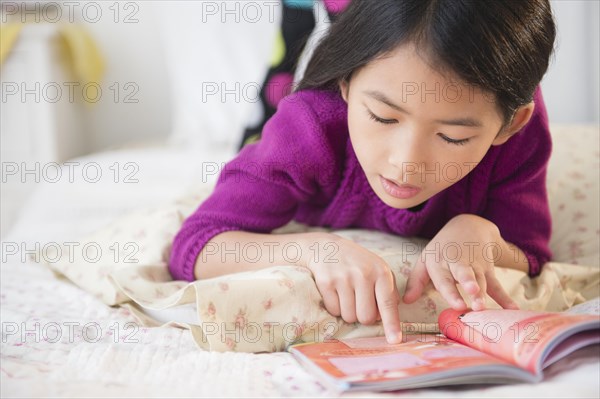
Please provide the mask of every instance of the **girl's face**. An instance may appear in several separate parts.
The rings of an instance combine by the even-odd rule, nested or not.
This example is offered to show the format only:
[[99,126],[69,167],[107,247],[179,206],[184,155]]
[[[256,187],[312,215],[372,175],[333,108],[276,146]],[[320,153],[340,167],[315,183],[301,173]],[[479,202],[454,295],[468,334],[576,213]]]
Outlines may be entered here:
[[[450,80],[431,69],[425,61],[417,55],[412,44],[399,47],[387,57],[375,60],[356,72],[349,83],[340,83],[341,94],[348,105],[348,123],[351,142],[361,165],[373,190],[384,203],[395,208],[407,208],[414,207],[460,180],[478,164],[491,146],[504,143],[513,131],[526,123],[531,113],[518,125],[496,138],[502,124],[501,114],[496,108],[493,98],[475,87]],[[531,102],[529,111],[534,110]]]

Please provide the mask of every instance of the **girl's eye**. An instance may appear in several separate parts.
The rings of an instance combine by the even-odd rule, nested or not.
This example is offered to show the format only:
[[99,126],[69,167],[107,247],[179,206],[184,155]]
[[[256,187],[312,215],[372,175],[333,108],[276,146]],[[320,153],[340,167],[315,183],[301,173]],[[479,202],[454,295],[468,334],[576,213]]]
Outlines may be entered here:
[[449,143],[456,145],[465,145],[469,140],[469,138],[466,139],[456,140],[450,138],[441,133],[439,133],[440,137],[442,137],[443,140]]
[[[370,118],[378,123],[385,124],[392,124],[397,123],[397,120],[393,119],[384,119],[379,117],[374,114],[369,110],[367,110],[368,114]],[[439,133],[440,137],[442,137],[445,142],[457,145],[465,145],[469,140],[469,138],[466,139],[456,140],[450,138],[441,133]]]
[[367,110],[368,113],[370,118],[371,119],[379,123],[386,124],[393,124],[397,122],[395,119],[386,119],[380,118],[372,113],[371,111]]

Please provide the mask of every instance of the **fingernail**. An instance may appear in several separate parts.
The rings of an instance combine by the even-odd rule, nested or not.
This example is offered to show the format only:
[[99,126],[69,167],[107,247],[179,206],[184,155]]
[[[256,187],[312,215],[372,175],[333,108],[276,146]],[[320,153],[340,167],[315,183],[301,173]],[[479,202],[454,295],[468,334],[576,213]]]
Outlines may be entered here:
[[390,344],[396,344],[401,342],[402,337],[402,333],[400,332],[388,332],[386,335],[387,342]]
[[466,290],[469,291],[474,292],[478,290],[478,285],[474,282],[469,282],[465,287]]

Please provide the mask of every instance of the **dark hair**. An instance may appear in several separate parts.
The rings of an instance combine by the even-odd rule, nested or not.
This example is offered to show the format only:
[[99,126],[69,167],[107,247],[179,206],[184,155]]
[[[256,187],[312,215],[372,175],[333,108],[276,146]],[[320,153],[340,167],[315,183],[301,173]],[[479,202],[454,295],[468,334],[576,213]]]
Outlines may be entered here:
[[494,95],[505,125],[509,123],[518,107],[532,101],[535,90],[546,72],[553,49],[556,31],[549,0],[353,0],[318,44],[296,89],[318,88],[339,90],[339,82],[343,80],[349,81],[353,73],[373,60],[390,52],[400,45],[413,42],[418,50],[427,53],[425,58],[438,72],[450,71],[464,82],[475,86]]

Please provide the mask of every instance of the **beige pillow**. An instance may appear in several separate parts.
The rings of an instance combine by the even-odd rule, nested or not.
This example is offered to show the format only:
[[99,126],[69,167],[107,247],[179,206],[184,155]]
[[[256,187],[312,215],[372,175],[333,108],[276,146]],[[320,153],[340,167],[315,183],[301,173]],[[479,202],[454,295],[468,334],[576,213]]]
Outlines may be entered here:
[[[75,250],[72,258],[49,251],[40,255],[46,258],[45,264],[109,305],[118,305],[130,308],[144,327],[164,325],[143,313],[143,308],[159,310],[186,304],[196,304],[197,323],[170,322],[165,324],[191,329],[199,348],[220,351],[267,352],[284,350],[290,343],[313,340],[322,340],[328,337],[342,338],[380,335],[384,333],[380,323],[372,326],[345,323],[341,318],[332,316],[323,308],[321,297],[311,274],[306,268],[284,265],[195,282],[173,281],[167,269],[171,241],[183,221],[211,191],[210,186],[166,206],[138,211],[119,219],[81,241],[82,245],[92,243],[89,248],[101,248],[101,257]],[[531,280],[524,273],[513,270],[497,269],[504,286],[521,307],[532,309],[562,310],[591,297],[598,286],[598,269],[550,262],[538,278]],[[358,243],[386,260],[394,272],[400,294],[404,292],[407,279],[421,249],[428,241],[417,238],[406,238],[375,231],[359,229],[346,229],[333,232]],[[437,315],[448,306],[436,290],[430,288],[418,301],[410,305],[400,303],[399,310],[404,330],[436,332]],[[329,229],[311,228],[293,222],[273,232],[274,234]],[[487,306],[498,307],[489,297]]]
[[[283,265],[266,269],[192,282],[172,281],[167,266],[171,242],[184,220],[211,192],[212,186],[205,186],[167,206],[141,210],[121,218],[80,241],[82,247],[87,245],[87,251],[73,251],[71,259],[67,248],[46,248],[39,256],[44,264],[109,305],[124,306],[133,311],[143,326],[159,326],[164,324],[144,314],[143,309],[161,310],[187,304],[196,307],[197,323],[165,323],[190,329],[199,347],[207,350],[260,352],[283,350],[290,343],[305,340],[321,340],[328,336],[339,338],[379,335],[383,333],[381,325],[367,326],[346,323],[340,318],[333,317],[323,308],[321,298],[311,274],[304,268]],[[552,248],[555,261],[546,264],[540,276],[532,280],[523,272],[498,268],[497,272],[506,290],[522,308],[541,310],[560,311],[582,301],[596,297],[600,289],[598,225],[599,136],[598,127],[554,126],[552,130],[554,142],[548,173],[548,190],[553,220]],[[423,247],[427,241],[416,238],[406,238],[369,230],[347,229],[332,232],[356,242],[379,255],[388,262],[394,273],[400,293],[404,292],[406,280],[418,256],[415,246]],[[448,305],[435,290],[429,289],[418,301],[410,305],[400,304],[399,311],[406,330],[436,331],[437,315]],[[324,228],[310,228],[293,222],[273,232],[332,231]],[[489,297],[487,306],[497,306]]]
[[550,207],[553,223],[552,237],[549,245],[554,252],[553,261],[600,267],[600,206],[600,149],[600,126],[553,125],[551,129],[553,140],[553,149],[548,169],[547,184]]

